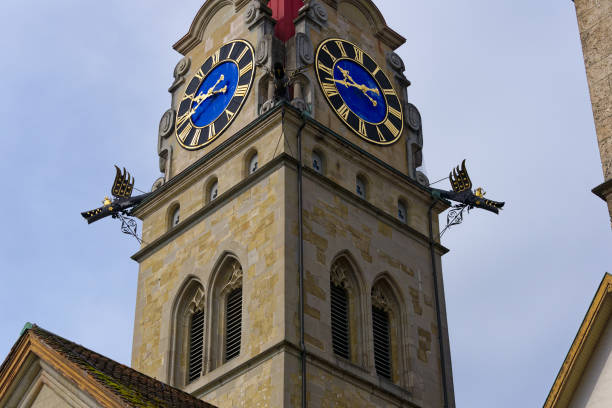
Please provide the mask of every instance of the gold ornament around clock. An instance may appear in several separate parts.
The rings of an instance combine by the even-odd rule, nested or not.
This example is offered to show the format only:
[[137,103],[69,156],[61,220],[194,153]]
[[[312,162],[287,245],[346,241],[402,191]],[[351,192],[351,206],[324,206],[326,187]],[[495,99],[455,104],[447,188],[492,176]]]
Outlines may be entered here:
[[356,45],[348,41],[336,38],[332,38],[323,41],[317,49],[315,62],[318,82],[329,104],[340,119],[356,134],[365,140],[380,145],[389,145],[397,141],[403,132],[404,119],[402,105],[390,81],[377,63],[369,55]]
[[195,74],[188,84],[183,97],[179,103],[176,116],[176,137],[179,144],[184,148],[190,150],[200,149],[211,143],[227,129],[242,107],[249,94],[255,74],[255,65],[253,48],[250,43],[244,40],[235,40],[225,44],[212,53]]

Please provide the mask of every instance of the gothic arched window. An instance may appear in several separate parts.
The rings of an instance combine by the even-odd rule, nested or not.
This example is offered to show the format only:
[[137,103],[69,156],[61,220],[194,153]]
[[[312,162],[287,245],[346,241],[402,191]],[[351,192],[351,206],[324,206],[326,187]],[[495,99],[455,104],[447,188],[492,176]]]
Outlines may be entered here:
[[348,360],[356,364],[362,364],[362,347],[364,343],[362,329],[360,285],[355,270],[349,256],[342,254],[333,262],[330,272],[330,305],[332,348],[334,355]]
[[205,331],[206,327],[205,320],[205,297],[203,288],[199,281],[194,278],[190,278],[178,295],[175,303],[174,314],[173,334],[172,338],[174,351],[171,357],[170,383],[180,387],[199,379],[205,370]]
[[401,361],[400,355],[401,331],[399,325],[400,305],[389,282],[385,280],[379,280],[374,286],[371,293],[372,311],[372,332],[373,338],[375,370],[377,375],[392,381],[397,382],[399,376]]
[[240,355],[242,334],[242,292],[243,273],[242,268],[238,260],[231,256],[226,256],[216,271],[212,295],[213,303],[211,337],[212,343],[210,360],[211,368],[215,368]]

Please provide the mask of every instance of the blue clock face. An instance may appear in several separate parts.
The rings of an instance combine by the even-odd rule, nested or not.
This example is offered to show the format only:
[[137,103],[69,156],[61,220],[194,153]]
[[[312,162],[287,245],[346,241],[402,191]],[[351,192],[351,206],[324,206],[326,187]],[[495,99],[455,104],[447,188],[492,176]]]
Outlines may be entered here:
[[331,38],[323,41],[318,47],[315,60],[317,77],[322,91],[331,107],[342,122],[350,129],[366,141],[380,145],[388,145],[396,142],[402,136],[404,121],[402,104],[391,83],[379,65],[366,53],[356,45],[344,40],[336,38]]
[[[198,127],[205,127],[214,121],[226,108],[230,102],[235,92],[238,82],[238,66],[232,61],[228,61],[220,64],[211,70],[199,87],[191,106],[195,111],[191,117],[192,124]],[[207,95],[209,95],[206,99],[202,99]]]
[[[337,61],[334,67],[334,77],[337,90],[349,109],[366,122],[375,123],[381,123],[385,118],[387,110],[386,102],[379,86],[371,75],[363,67],[351,60],[346,59]],[[353,84],[359,84],[355,87]]]
[[199,149],[211,143],[229,126],[247,98],[251,87],[255,71],[252,45],[243,40],[235,40],[224,45],[218,49],[209,57],[195,74],[187,86],[184,95],[179,104],[176,120],[176,134],[177,140],[182,147],[191,150]]

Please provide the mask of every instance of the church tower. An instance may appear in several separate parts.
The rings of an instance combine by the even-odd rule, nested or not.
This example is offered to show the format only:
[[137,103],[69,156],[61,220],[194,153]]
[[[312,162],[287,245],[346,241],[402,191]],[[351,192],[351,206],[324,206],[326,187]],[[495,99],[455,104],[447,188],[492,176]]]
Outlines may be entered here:
[[455,407],[440,257],[447,251],[438,241],[438,214],[448,206],[432,195],[419,168],[423,141],[420,112],[408,101],[404,62],[393,51],[406,41],[388,26],[372,0],[206,0],[185,35],[173,47],[184,56],[174,70],[170,107],[160,121],[158,146],[161,177],[154,183],[153,192],[133,213],[143,221],[143,246],[133,257],[139,264],[139,271],[132,358],[132,367],[219,407]]

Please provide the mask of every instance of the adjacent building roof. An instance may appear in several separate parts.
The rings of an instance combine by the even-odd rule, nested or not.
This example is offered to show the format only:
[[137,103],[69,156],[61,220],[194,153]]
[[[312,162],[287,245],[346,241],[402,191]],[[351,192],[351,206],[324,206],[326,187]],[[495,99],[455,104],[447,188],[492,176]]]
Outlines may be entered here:
[[569,405],[590,359],[607,325],[612,314],[612,275],[606,272],[589,308],[574,340],[544,404],[544,408],[564,408]]
[[215,408],[214,406],[196,398],[189,394],[161,382],[77,344],[34,325],[28,324],[0,368],[0,401],[11,388],[12,382],[16,379],[19,369],[29,354],[33,353],[53,366],[64,375],[76,383],[104,406],[163,408]]

